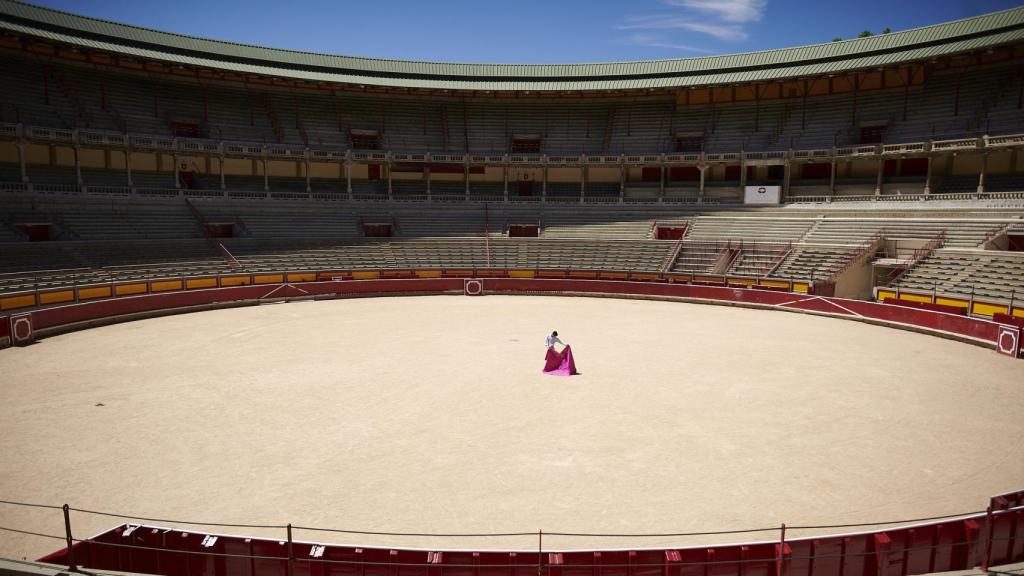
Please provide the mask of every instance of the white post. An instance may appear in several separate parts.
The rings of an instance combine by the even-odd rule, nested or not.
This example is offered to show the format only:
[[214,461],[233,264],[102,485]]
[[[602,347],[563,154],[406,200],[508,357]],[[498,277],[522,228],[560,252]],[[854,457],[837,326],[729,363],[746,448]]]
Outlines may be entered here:
[[929,154],[927,161],[926,180],[923,193],[926,194],[930,194],[932,171],[933,157]]

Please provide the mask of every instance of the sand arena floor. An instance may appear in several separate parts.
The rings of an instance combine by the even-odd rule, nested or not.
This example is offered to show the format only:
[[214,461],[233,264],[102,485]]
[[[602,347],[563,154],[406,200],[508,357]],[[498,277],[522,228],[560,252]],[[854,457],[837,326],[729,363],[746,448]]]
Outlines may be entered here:
[[[899,519],[981,510],[991,494],[1024,487],[1024,364],[981,348],[915,333],[816,316],[696,304],[591,298],[438,296],[302,302],[220,310],[130,322],[49,338],[27,348],[0,351],[0,499],[50,503],[179,520],[285,524],[380,531],[447,532],[565,531],[580,532],[670,532]],[[536,538],[443,539],[299,533],[296,538],[371,545],[536,549]],[[772,534],[643,539],[546,537],[545,548],[635,547],[775,538]],[[561,379],[542,375],[543,337],[554,328],[572,345],[582,376]],[[63,535],[60,512],[0,506],[0,526]],[[0,557],[33,558],[62,546],[61,542],[0,532]],[[75,513],[75,536],[84,537],[119,524],[118,519]],[[227,533],[284,536],[282,531],[222,529]]]

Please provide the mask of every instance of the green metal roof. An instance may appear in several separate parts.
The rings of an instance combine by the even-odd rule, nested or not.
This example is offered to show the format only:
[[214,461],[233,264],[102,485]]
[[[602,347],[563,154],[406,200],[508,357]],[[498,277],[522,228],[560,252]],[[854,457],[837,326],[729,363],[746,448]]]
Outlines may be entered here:
[[230,72],[372,86],[435,89],[439,90],[544,91],[625,90],[698,86],[773,80],[878,67],[1024,41],[1024,6],[1017,8],[911,30],[839,42],[740,54],[667,60],[585,64],[473,64],[411,61],[340,56],[261,47],[179,35],[75,15],[11,0],[0,0],[0,29],[86,48]]

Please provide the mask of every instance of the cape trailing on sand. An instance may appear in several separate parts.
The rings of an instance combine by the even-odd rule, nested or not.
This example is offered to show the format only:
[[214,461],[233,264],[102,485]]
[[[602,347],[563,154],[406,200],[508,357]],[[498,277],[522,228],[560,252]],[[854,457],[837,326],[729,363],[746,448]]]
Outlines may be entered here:
[[569,376],[578,374],[575,365],[572,353],[570,346],[565,346],[560,353],[551,348],[547,349],[545,364],[543,371],[545,374],[563,376]]

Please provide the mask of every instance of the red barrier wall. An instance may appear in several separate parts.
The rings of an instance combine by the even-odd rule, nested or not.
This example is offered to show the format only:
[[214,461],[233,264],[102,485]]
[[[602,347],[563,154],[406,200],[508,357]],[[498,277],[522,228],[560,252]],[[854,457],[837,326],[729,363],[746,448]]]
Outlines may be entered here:
[[[757,576],[906,576],[1012,563],[1024,560],[1024,508],[1019,507],[916,525],[865,532],[748,543],[677,548],[553,551],[549,550],[487,551],[407,549],[350,546],[204,533],[126,523],[74,546],[75,561],[89,569],[140,572],[169,576],[328,576],[332,575],[431,576]],[[64,565],[70,561],[64,548],[39,560]]]
[[[999,325],[991,321],[923,309],[770,290],[675,283],[567,278],[478,278],[485,293],[533,294],[538,293],[565,293],[684,298],[750,305],[798,311],[825,313],[847,318],[872,320],[964,336],[982,344],[995,346]],[[88,322],[154,312],[235,302],[252,303],[267,299],[281,298],[415,294],[462,293],[464,277],[441,277],[307,282],[296,284],[264,284],[145,294],[42,308],[30,312],[34,329],[38,332]]]

